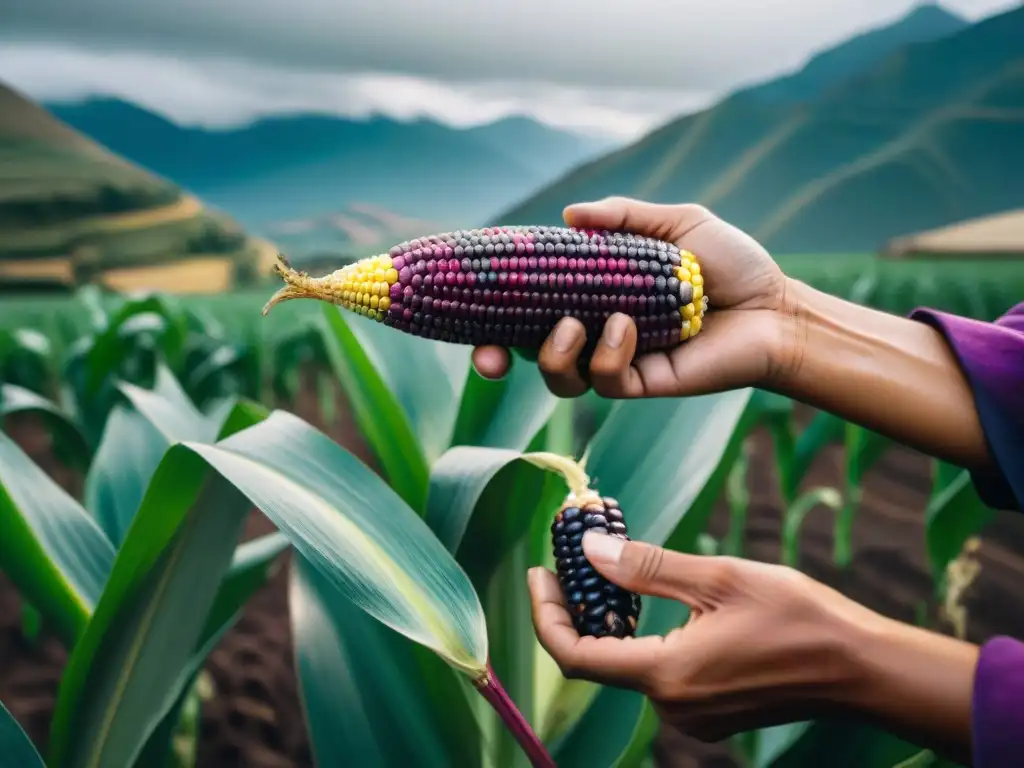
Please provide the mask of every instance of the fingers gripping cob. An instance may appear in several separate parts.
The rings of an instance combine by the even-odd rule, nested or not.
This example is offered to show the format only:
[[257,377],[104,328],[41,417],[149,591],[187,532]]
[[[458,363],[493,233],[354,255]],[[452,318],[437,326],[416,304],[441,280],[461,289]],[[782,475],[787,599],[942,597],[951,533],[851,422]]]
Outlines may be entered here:
[[450,342],[475,345],[492,344],[538,350],[559,319],[569,315],[584,323],[589,343],[597,340],[606,319],[615,312],[630,314],[638,328],[638,353],[670,348],[699,333],[708,304],[698,258],[674,244],[626,233],[554,227],[516,227],[508,226],[454,232],[419,238],[394,247],[388,254],[363,259],[323,277],[312,277],[291,267],[282,255],[276,269],[286,283],[263,308],[264,316],[277,302],[308,297],[327,301],[413,335]]
[[584,467],[585,459],[579,463],[568,457],[545,452],[525,454],[524,459],[545,469],[561,474],[570,491],[555,515],[550,527],[556,569],[567,608],[577,633],[582,636],[625,638],[635,636],[642,606],[641,596],[611,582],[593,567],[583,551],[583,537],[587,533],[629,540],[623,512],[617,500],[602,496],[593,488]]

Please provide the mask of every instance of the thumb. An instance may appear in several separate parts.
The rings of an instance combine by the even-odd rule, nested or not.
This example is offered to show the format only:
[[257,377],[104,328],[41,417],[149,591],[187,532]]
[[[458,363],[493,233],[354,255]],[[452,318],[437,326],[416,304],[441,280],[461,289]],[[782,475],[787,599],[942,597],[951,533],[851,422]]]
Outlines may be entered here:
[[630,541],[606,534],[587,532],[582,541],[584,555],[594,568],[606,578],[621,587],[633,592],[676,600],[692,605],[718,601],[726,584],[729,565],[725,559],[680,553],[642,542]]
[[571,205],[564,210],[563,217],[568,226],[583,229],[601,229],[625,231],[644,236],[674,242],[704,219],[711,217],[710,212],[700,206],[683,204],[656,204],[623,197],[609,197],[599,201]]

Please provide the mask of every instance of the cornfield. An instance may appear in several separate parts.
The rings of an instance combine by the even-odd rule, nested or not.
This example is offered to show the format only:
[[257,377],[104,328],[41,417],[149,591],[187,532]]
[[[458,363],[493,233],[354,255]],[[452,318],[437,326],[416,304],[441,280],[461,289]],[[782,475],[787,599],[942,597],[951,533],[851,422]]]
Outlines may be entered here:
[[[74,497],[46,474],[9,435],[0,435],[0,567],[24,598],[23,631],[53,630],[68,650],[44,760],[7,710],[0,707],[0,765],[111,768],[193,765],[205,660],[288,549],[290,618],[306,728],[318,765],[521,766],[530,764],[515,736],[475,690],[471,674],[489,665],[559,766],[649,766],[658,720],[648,702],[636,693],[563,678],[534,638],[524,574],[531,565],[553,566],[549,524],[565,493],[564,481],[532,460],[540,452],[587,457],[587,472],[630,513],[630,536],[683,551],[743,555],[748,438],[757,427],[770,432],[783,507],[782,561],[799,568],[801,523],[819,505],[835,510],[834,560],[841,569],[852,563],[851,533],[865,474],[890,446],[884,438],[823,413],[799,429],[791,401],[749,389],[684,400],[559,401],[547,391],[534,365],[518,358],[505,382],[486,381],[471,369],[469,348],[405,336],[331,306],[297,302],[281,308],[273,323],[257,320],[266,292],[184,300],[166,296],[110,297],[86,288],[68,302],[5,300],[0,333],[0,417],[35,417],[50,433],[63,461],[84,472],[84,490]],[[825,271],[813,259],[785,267],[832,292],[901,312],[923,303],[991,319],[1024,293],[1003,274],[951,280],[948,266],[886,265],[866,271],[862,259]],[[730,745],[740,765],[767,768],[940,764],[914,745],[864,725],[806,722],[741,734]],[[989,518],[964,471],[936,462],[925,538],[937,601],[956,596],[962,584],[960,554]],[[316,368],[324,418],[333,419],[334,388],[339,386],[373,458],[373,468],[288,409],[269,407],[295,398],[300,371]],[[684,605],[646,597],[637,635],[666,632],[687,619]],[[838,486],[805,488],[804,478],[816,455],[838,444],[844,453],[843,480]],[[729,535],[714,540],[705,529],[714,504],[724,497],[732,514]],[[255,505],[278,531],[240,544],[243,523]]]

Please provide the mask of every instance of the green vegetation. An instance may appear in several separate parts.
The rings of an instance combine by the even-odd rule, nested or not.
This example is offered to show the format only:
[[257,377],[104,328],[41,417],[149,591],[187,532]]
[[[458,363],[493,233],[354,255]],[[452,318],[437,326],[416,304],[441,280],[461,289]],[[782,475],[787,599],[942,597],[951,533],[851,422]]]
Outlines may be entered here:
[[[266,292],[183,299],[154,295],[127,300],[89,288],[69,300],[19,301],[0,322],[0,414],[35,419],[52,432],[62,460],[86,472],[80,499],[61,490],[11,439],[0,433],[0,525],[18,544],[0,551],[0,566],[26,600],[25,632],[35,634],[37,618],[61,638],[70,652],[52,724],[48,766],[190,766],[203,691],[202,662],[285,548],[292,546],[291,619],[303,705],[314,753],[323,765],[351,759],[367,765],[524,765],[523,742],[501,727],[510,710],[489,708],[466,676],[482,675],[488,661],[559,766],[646,765],[658,720],[639,694],[562,679],[533,637],[523,573],[531,564],[551,565],[550,522],[567,488],[532,452],[588,456],[587,471],[628,510],[631,536],[690,552],[740,552],[747,503],[745,443],[756,426],[772,434],[784,513],[782,559],[797,566],[802,518],[818,504],[836,509],[835,563],[848,568],[863,475],[890,445],[881,437],[821,413],[803,430],[796,428],[790,401],[750,389],[691,399],[606,402],[594,397],[559,402],[547,391],[534,364],[518,360],[507,382],[488,382],[471,371],[470,348],[410,337],[320,302],[290,302],[270,322],[257,319]],[[838,753],[859,767],[887,768],[918,753],[915,746],[863,725],[811,722],[741,734],[733,746],[743,764],[777,768],[830,765]],[[958,555],[989,518],[963,471],[937,463],[926,541],[938,601],[959,595]],[[315,374],[322,415],[331,420],[339,387],[371,452],[376,473],[311,425],[275,406],[289,408],[303,372]],[[841,294],[860,300],[906,301],[898,292],[871,290],[894,282],[864,269],[866,263],[898,271],[909,266],[849,257]],[[843,481],[838,488],[805,488],[802,480],[815,455],[836,443],[845,453]],[[685,620],[685,606],[653,600],[641,617],[639,634],[663,632]],[[980,280],[975,311],[990,317],[1022,283]],[[281,533],[239,545],[242,525],[253,504],[276,524]],[[720,542],[703,531],[716,500],[725,495],[734,527]],[[964,281],[935,279],[927,302],[949,308]],[[0,711],[0,728],[23,754],[33,754],[6,711]],[[788,264],[810,276],[818,262]],[[652,454],[677,456],[671,471]],[[719,435],[717,440],[692,443],[693,433]],[[637,482],[653,471],[659,482]]]
[[1024,189],[1006,169],[1024,166],[1024,54],[1019,43],[1024,36],[1024,9],[1018,8],[945,37],[905,47],[877,47],[874,57],[860,56],[861,67],[818,68],[817,90],[806,85],[768,97],[765,86],[734,95],[704,111],[675,120],[632,145],[580,167],[518,205],[492,218],[494,223],[558,224],[565,204],[618,194],[659,202],[700,202],[750,233],[774,251],[785,253],[861,252],[878,250],[891,237],[1024,205]]
[[[234,266],[234,278],[240,285],[250,281],[264,252],[229,217],[207,209],[176,186],[134,166],[53,119],[45,110],[0,84],[0,241],[0,289],[51,284],[67,288],[95,279],[102,280],[104,271],[115,268],[157,266],[187,258],[228,259]],[[230,273],[227,282],[210,287],[224,290],[232,285]]]

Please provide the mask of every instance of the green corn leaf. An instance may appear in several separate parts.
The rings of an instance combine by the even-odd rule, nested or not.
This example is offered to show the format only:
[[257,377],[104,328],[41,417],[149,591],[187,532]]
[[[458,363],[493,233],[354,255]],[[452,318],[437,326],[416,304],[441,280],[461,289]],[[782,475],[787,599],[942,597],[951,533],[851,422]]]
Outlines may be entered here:
[[186,445],[248,496],[282,531],[301,554],[330,579],[336,587],[375,618],[409,638],[435,651],[454,667],[470,675],[482,675],[487,661],[487,633],[481,604],[467,576],[419,516],[408,507],[388,485],[360,461],[307,423],[285,412],[274,411],[267,420],[214,445],[191,442]]
[[[481,764],[479,733],[470,710],[470,704],[451,669],[439,657],[377,621],[339,591],[333,583],[303,558],[296,556],[290,575],[289,599],[297,672],[313,753],[318,765],[411,765],[441,768],[458,765],[473,768]],[[395,718],[400,716],[401,727],[395,728]]]
[[817,506],[827,506],[833,513],[838,514],[842,511],[844,500],[842,495],[837,489],[829,487],[817,487],[808,490],[797,497],[795,501],[787,507],[783,514],[782,537],[782,563],[792,567],[799,567],[800,532],[805,516]]
[[649,699],[645,699],[642,705],[642,711],[627,747],[619,756],[614,764],[614,768],[641,768],[647,764],[651,756],[651,745],[656,737],[661,725],[660,720]]
[[845,450],[845,471],[847,487],[860,487],[866,474],[885,453],[892,444],[887,437],[851,423],[846,423],[844,436]]
[[224,380],[246,365],[245,355],[246,351],[241,345],[219,344],[211,350],[201,352],[197,350],[192,353],[193,356],[203,355],[202,359],[188,368],[183,378],[185,388],[197,403],[205,403],[208,399],[226,394],[220,390]]
[[120,546],[155,471],[175,435],[204,439],[213,437],[238,403],[237,399],[229,399],[222,411],[209,418],[199,412],[169,369],[162,363],[158,363],[156,370],[152,397],[146,398],[148,412],[166,428],[174,430],[171,437],[164,435],[151,420],[133,408],[116,405],[107,420],[95,459],[86,478],[84,493],[86,507],[96,518],[115,546]]
[[98,285],[91,284],[80,287],[75,293],[75,300],[83,306],[91,332],[99,333],[109,327],[111,320],[110,314],[104,304],[102,293]]
[[118,405],[112,411],[107,421],[95,458],[85,481],[84,494],[85,506],[99,523],[110,540],[119,548],[138,509],[152,476],[170,444],[147,419],[134,410]]
[[[495,566],[495,553],[504,554],[530,529],[533,516],[537,513],[551,517],[566,492],[563,483],[555,496],[547,495],[549,472],[522,460],[525,455],[519,451],[493,448],[457,447],[445,453],[433,467],[425,520],[440,541],[471,574],[480,578],[473,581],[480,589]],[[549,509],[538,509],[546,501]]]
[[750,757],[749,768],[769,768],[783,755],[801,740],[808,732],[813,724],[809,722],[795,722],[761,729],[751,732],[753,749]]
[[115,549],[93,518],[22,451],[14,441],[0,431],[0,570],[4,571],[29,603],[43,615],[45,621],[56,629],[66,643],[71,644],[79,637],[102,593],[115,556]]
[[962,475],[963,468],[944,462],[937,460],[933,460],[931,464],[933,484],[930,496],[933,498],[944,490]]
[[298,394],[302,369],[308,366],[316,368],[329,363],[329,356],[325,344],[326,337],[318,328],[307,321],[274,342],[272,348],[270,369],[273,393],[286,402],[294,402]]
[[249,598],[268,581],[278,556],[290,546],[287,538],[277,531],[241,544],[235,551],[227,574],[219,587],[199,644],[200,651],[205,647],[212,647],[236,621]]
[[0,384],[0,426],[5,417],[17,414],[31,414],[40,418],[51,433],[54,447],[60,451],[61,457],[71,466],[82,469],[88,467],[91,459],[91,448],[79,424],[55,403],[28,389],[12,384]]
[[[351,312],[344,314],[344,321],[385,385],[389,388],[406,416],[430,465],[450,446],[470,368],[471,347],[410,336]],[[333,307],[336,315],[344,311]]]
[[[134,762],[189,680],[195,649],[201,644],[219,585],[230,567],[237,541],[251,506],[242,494],[209,469],[195,453],[177,443],[166,452],[151,481],[117,555],[105,589],[86,630],[70,658],[60,688],[52,726],[51,745],[53,762],[63,767],[121,768]],[[202,440],[210,428],[190,420],[188,411],[157,393],[122,384],[132,404],[172,443],[189,436],[188,430],[193,427]]]
[[[534,667],[537,643],[532,622],[531,600],[525,576],[528,569],[536,563],[531,559],[530,540],[520,537],[493,572],[487,590],[483,594],[493,660],[492,665],[498,678],[504,681],[506,690],[527,722],[535,721]],[[513,768],[529,768],[529,761],[521,748],[506,728],[502,727],[493,713],[487,712],[490,723],[489,753],[493,764]]]
[[[453,552],[483,599],[495,671],[526,719],[532,719],[535,700],[534,681],[535,641],[530,614],[530,601],[524,575],[528,567],[542,563],[534,551],[530,534],[538,519],[545,530],[567,492],[564,480],[530,462],[530,454],[494,448],[456,447],[446,452],[434,466],[425,520],[449,551]],[[497,765],[519,766],[525,758],[512,737],[487,713],[491,760]]]
[[[617,404],[588,448],[586,467],[594,488],[604,495],[615,497],[622,506],[631,537],[682,551],[694,551],[699,534],[705,529],[710,513],[742,448],[743,442],[759,415],[750,390],[740,390],[680,400],[623,401]],[[642,713],[643,697],[631,691],[602,686],[578,721],[553,746],[555,759],[561,768],[595,765],[636,748],[634,734],[646,735],[637,725]],[[638,634],[663,634],[686,620],[687,607],[675,602],[646,597]]]
[[391,485],[403,500],[416,511],[423,510],[429,479],[429,464],[412,425],[398,399],[378,372],[339,308],[325,304],[322,311],[324,340],[332,366],[348,399],[355,420]]
[[536,366],[516,360],[503,380],[494,381],[483,378],[472,367],[463,394],[457,421],[451,441],[452,446],[470,446],[524,450],[552,416],[558,401],[547,387]]
[[792,501],[800,484],[814,461],[826,447],[841,442],[844,436],[845,422],[832,414],[819,411],[795,440],[791,471],[791,497],[787,500]]
[[967,540],[978,533],[993,519],[995,512],[986,506],[978,495],[968,470],[961,470],[958,476],[930,498],[925,514],[926,546],[933,577],[939,594],[943,594],[946,569],[950,562],[958,556]]
[[920,748],[880,729],[851,721],[813,721],[801,731],[778,734],[782,743],[775,746],[771,760],[765,760],[755,763],[755,768],[805,768],[809,766],[827,766],[831,768],[863,768],[867,766],[889,768],[919,752]]
[[86,365],[86,394],[96,395],[102,381],[117,372],[126,358],[136,350],[133,337],[154,331],[159,338],[159,348],[164,358],[172,368],[177,369],[181,361],[188,330],[186,317],[172,305],[171,300],[165,296],[150,296],[125,302],[109,319],[108,324],[98,334],[87,354]]
[[46,768],[43,760],[28,736],[5,706],[0,701],[0,768]]
[[164,435],[168,441],[191,439],[214,440],[218,433],[218,425],[203,414],[195,405],[170,369],[161,362],[156,365],[152,395],[142,389],[126,383],[121,385],[121,391],[128,396],[134,406],[143,413]]
[[173,706],[164,716],[147,741],[135,763],[136,768],[159,768],[170,753],[183,708],[207,657],[240,616],[247,600],[265,584],[272,573],[276,558],[288,547],[288,541],[278,531],[241,544],[235,551],[229,571],[220,585],[195,652],[180,675],[189,680]]
[[19,328],[11,330],[0,329],[0,381],[20,386],[37,393],[45,393],[53,382],[52,376],[56,373],[52,369],[51,362],[54,358],[53,345],[48,337],[36,330],[25,328]]

